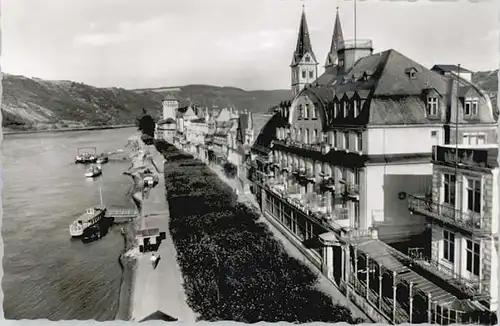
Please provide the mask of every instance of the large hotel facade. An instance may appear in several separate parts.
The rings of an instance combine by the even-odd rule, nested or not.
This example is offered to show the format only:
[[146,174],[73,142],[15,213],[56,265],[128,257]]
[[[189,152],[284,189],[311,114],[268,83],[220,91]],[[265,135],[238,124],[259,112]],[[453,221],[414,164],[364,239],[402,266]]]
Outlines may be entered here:
[[[497,309],[496,251],[498,204],[496,182],[498,171],[496,156],[496,139],[496,125],[490,98],[471,82],[471,72],[455,65],[438,65],[428,69],[395,50],[374,53],[371,40],[344,40],[338,12],[336,18],[330,50],[327,54],[324,73],[318,76],[318,61],[311,44],[304,11],[301,18],[297,44],[291,63],[291,87],[295,98],[281,104],[257,138],[248,157],[246,168],[253,183],[252,189],[265,215],[351,300],[364,309],[374,321],[394,323],[426,322],[443,324],[484,321]],[[413,240],[417,236],[420,241],[416,245]]]

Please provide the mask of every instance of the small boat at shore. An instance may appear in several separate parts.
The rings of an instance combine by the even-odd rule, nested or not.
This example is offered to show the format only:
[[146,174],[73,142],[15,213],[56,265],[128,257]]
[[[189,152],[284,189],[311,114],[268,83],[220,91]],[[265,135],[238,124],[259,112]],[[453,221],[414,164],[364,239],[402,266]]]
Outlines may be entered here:
[[[94,147],[80,147],[82,148],[78,148],[76,157],[75,158],[75,163],[85,164],[94,163],[97,161],[96,148]],[[88,150],[93,150],[92,152]]]
[[98,176],[102,174],[102,167],[99,165],[92,165],[87,169],[85,173],[85,177],[89,178],[93,178]]
[[103,164],[108,162],[109,161],[109,157],[104,155],[102,155],[98,157],[96,161],[97,164]]

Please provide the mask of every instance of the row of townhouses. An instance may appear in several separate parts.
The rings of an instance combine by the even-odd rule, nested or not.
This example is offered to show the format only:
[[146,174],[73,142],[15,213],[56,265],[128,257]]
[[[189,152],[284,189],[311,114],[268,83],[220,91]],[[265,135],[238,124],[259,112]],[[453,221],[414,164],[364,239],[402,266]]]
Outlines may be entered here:
[[326,58],[323,74],[318,75],[318,61],[311,45],[305,13],[301,17],[297,43],[290,66],[293,99],[281,102],[273,114],[261,117],[261,126],[254,127],[255,115],[223,110],[216,116],[205,111],[200,114],[189,106],[181,114],[176,99],[165,98],[162,130],[167,140],[209,163],[232,163],[245,190],[253,193],[264,215],[337,287],[377,323],[490,323],[498,307],[497,254],[499,204],[497,127],[490,98],[471,81],[472,72],[456,65],[437,65],[428,69],[395,50],[374,53],[371,40],[344,40],[338,11],[336,16],[331,46]]

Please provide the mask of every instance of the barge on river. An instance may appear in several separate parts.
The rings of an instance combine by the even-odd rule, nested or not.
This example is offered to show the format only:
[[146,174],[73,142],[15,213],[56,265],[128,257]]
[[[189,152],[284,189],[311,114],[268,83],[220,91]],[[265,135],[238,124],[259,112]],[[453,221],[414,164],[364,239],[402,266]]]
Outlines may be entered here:
[[71,237],[81,237],[86,229],[96,225],[103,219],[105,218],[106,214],[106,208],[101,206],[93,207],[89,208],[76,220],[70,225],[69,230]]

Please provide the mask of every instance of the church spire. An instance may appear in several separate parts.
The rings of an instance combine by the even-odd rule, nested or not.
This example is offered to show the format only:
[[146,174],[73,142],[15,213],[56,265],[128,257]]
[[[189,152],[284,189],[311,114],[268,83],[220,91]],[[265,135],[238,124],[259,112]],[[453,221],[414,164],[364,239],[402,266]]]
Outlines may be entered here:
[[338,6],[337,9],[335,22],[330,50],[327,56],[325,67],[326,68],[330,67],[336,64],[338,59],[337,54],[338,49],[341,43],[343,43],[343,34],[340,20]]
[[305,54],[308,53],[313,57],[313,60],[316,60],[313,52],[306,18],[304,4],[303,6],[301,20],[299,30],[297,42],[296,47],[293,58],[292,65],[299,63]]

